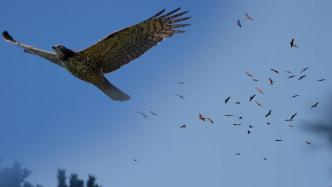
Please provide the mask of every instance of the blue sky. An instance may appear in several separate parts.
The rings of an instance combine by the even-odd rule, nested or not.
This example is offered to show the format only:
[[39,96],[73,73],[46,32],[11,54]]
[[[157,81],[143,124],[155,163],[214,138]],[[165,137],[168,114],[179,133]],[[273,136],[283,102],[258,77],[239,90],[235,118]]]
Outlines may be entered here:
[[[8,164],[17,159],[33,172],[30,181],[40,183],[47,187],[56,186],[55,176],[57,168],[65,168],[69,172],[76,172],[84,179],[90,173],[95,174],[102,186],[198,186],[235,186],[306,187],[331,185],[331,152],[323,147],[328,143],[314,134],[302,132],[301,125],[305,120],[318,120],[328,104],[323,102],[331,92],[331,56],[332,28],[330,24],[332,2],[327,0],[290,0],[268,1],[252,0],[224,1],[220,0],[198,1],[115,0],[85,1],[22,1],[15,0],[3,2],[0,8],[0,15],[3,19],[0,28],[8,30],[18,40],[48,50],[56,43],[75,50],[83,49],[108,34],[146,19],[163,8],[172,9],[180,7],[190,11],[192,26],[187,28],[188,33],[175,36],[161,43],[140,58],[107,76],[112,82],[131,96],[131,100],[123,103],[113,102],[96,88],[73,77],[66,71],[40,58],[24,53],[16,47],[1,41],[2,66],[0,73],[1,90],[0,95],[0,154]],[[310,67],[302,81],[287,80],[286,69],[297,73],[306,66]],[[257,99],[264,104],[264,109],[248,102],[248,97],[254,93],[257,86],[265,91],[264,95],[257,95]],[[231,125],[239,120],[223,117],[227,113],[244,116],[241,127]],[[214,119],[215,125],[199,122],[197,116],[200,112]],[[136,114],[135,110],[147,112],[151,110],[160,115],[146,119]],[[295,112],[299,113],[294,123],[295,128],[288,127],[284,120]],[[267,126],[264,114],[272,108],[271,126]],[[296,38],[299,49],[291,49],[288,43],[292,37]],[[253,82],[244,75],[247,70],[261,81]],[[317,101],[322,101],[319,108],[311,111],[310,106]],[[254,23],[243,18],[245,12],[254,17]],[[240,18],[244,27],[240,30],[234,23]],[[269,68],[280,69],[281,75],[274,75]],[[222,100],[231,95],[231,104],[225,105]],[[254,125],[251,135],[246,134],[249,123]],[[268,76],[275,80],[275,86],[270,86],[267,81]],[[295,100],[288,99],[293,94],[302,95]],[[184,101],[177,98],[176,93],[185,96]],[[186,129],[178,129],[182,123],[188,124]],[[304,140],[312,141],[312,146],[305,145]],[[324,78],[328,81],[319,83],[315,80]],[[233,105],[234,100],[242,101],[240,105]],[[275,138],[282,138],[283,142],[274,142]],[[179,85],[177,81],[183,81],[185,85]],[[138,163],[131,162],[134,157]]]

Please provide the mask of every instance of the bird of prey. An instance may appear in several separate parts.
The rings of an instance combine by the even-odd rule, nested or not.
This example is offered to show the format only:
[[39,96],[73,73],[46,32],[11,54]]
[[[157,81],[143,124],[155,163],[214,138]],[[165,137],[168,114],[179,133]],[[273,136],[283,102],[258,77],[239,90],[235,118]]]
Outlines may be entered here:
[[295,48],[293,47],[298,48],[298,47],[295,43],[295,39],[293,37],[290,42],[290,44],[291,48]]
[[252,132],[249,130],[248,129],[247,134],[250,134]]
[[256,89],[259,93],[264,94],[264,93],[261,89],[257,87]]
[[270,69],[270,70],[277,74],[279,74],[279,71],[273,68]]
[[251,21],[254,21],[253,18],[246,13],[245,14],[246,18]]
[[186,127],[185,123],[184,125],[181,125],[180,128],[186,128]]
[[214,122],[211,118],[207,118],[208,121],[212,124],[214,124]]
[[250,73],[247,71],[246,72],[247,76],[253,78],[254,76]]
[[231,114],[225,114],[226,117],[233,117],[235,115]]
[[271,78],[268,78],[269,81],[272,86],[274,82]]
[[225,105],[230,99],[230,97],[227,97],[224,102],[225,102]]
[[262,159],[267,160],[269,160],[265,157]]
[[297,76],[295,75],[291,75],[286,78],[291,79]]
[[293,73],[292,72],[288,70],[284,72],[287,72],[289,74]]
[[249,99],[249,103],[250,102],[255,98],[256,94],[252,95]]
[[311,106],[311,108],[315,108],[318,107],[319,103],[320,102],[316,102],[315,104]]
[[260,107],[262,107],[264,106],[257,101],[254,102]]
[[234,154],[238,156],[241,154],[239,153]]
[[299,77],[298,80],[300,80],[306,77],[306,75],[303,75]]
[[238,24],[236,25],[240,27],[238,28],[242,28],[242,25],[239,19],[238,19],[236,24]]
[[178,8],[165,14],[165,9],[144,21],[111,34],[89,47],[80,51],[75,51],[61,45],[56,45],[51,48],[55,51],[54,52],[50,52],[33,47],[17,41],[6,31],[3,32],[4,39],[8,42],[23,48],[25,52],[42,57],[67,70],[73,75],[78,78],[94,85],[102,91],[112,99],[118,101],[127,101],[130,97],[107,80],[104,74],[112,72],[142,55],[151,48],[163,40],[172,36],[178,33],[184,33],[185,31],[179,29],[191,25],[189,24],[180,24],[178,23],[189,19],[192,17],[182,17],[189,11],[179,12],[180,8]]
[[206,117],[201,114],[199,114],[199,120],[206,122],[204,121],[206,121]]
[[233,104],[240,104],[240,102],[238,101]]
[[180,99],[184,99],[184,96],[180,95],[181,94],[176,94]]
[[271,125],[271,123],[270,122],[266,122],[267,125]]
[[280,142],[284,140],[279,139],[275,139],[276,142]]
[[321,82],[327,80],[325,79],[321,79],[317,80],[317,81]]
[[240,115],[238,119],[241,120],[244,118],[241,116]]
[[311,142],[307,141],[304,142],[309,145],[311,144]]
[[158,116],[158,114],[152,111],[149,111],[152,115],[157,116]]
[[297,94],[290,97],[293,98],[299,97],[299,95]]
[[232,124],[235,126],[241,126],[243,124],[237,123]]
[[287,119],[284,121],[290,121],[288,122],[292,121],[293,121],[293,120],[297,114],[298,113],[294,113],[290,118],[291,119]]
[[132,159],[132,161],[137,162],[139,161],[136,159]]
[[302,69],[300,73],[302,73],[306,71],[306,70],[310,68],[308,67],[304,67],[306,68]]
[[253,78],[252,80],[256,82],[258,82],[258,79]]
[[177,82],[181,85],[183,85],[185,83],[181,81]]
[[269,110],[267,114],[266,113],[265,117],[271,116],[272,112],[272,110]]
[[253,128],[253,125],[249,125],[249,128]]
[[139,114],[145,118],[147,118],[147,115],[144,113],[136,110],[136,113]]

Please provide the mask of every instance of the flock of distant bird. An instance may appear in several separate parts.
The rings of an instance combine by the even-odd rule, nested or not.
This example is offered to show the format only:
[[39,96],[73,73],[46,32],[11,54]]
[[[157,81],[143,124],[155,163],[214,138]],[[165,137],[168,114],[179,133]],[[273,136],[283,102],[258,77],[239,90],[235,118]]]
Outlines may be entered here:
[[[310,67],[305,67],[299,72],[299,76],[290,71],[284,71],[288,74],[287,79],[292,79],[298,76],[297,80],[299,81],[307,77],[308,76],[304,74],[309,68]],[[211,124],[215,124],[214,120],[209,117],[206,116],[199,112],[198,116],[198,120],[202,121],[203,122],[208,122]],[[251,96],[250,96],[248,101],[250,102],[254,102],[259,107],[263,107],[263,106],[259,101],[255,100],[256,96],[256,93]],[[295,41],[295,38],[291,38],[291,40],[289,44],[291,48],[298,48],[298,46]],[[258,79],[254,77],[254,75],[247,71],[246,70],[246,75],[253,81],[258,82],[259,80]],[[284,120],[287,122],[292,122],[298,114],[299,113],[294,113],[287,119]],[[254,19],[249,14],[245,13],[245,18],[253,23]],[[240,20],[241,19],[237,19],[236,24],[239,28],[242,28],[243,26]],[[260,94],[264,95],[264,91],[260,88],[256,86],[256,91]],[[276,74],[281,74],[278,69],[272,68],[269,70]],[[265,114],[265,118],[269,118],[272,114],[272,110],[270,110]],[[139,114],[145,118],[149,117],[146,114],[140,111],[135,112]],[[270,85],[274,85],[274,80],[270,77],[268,77],[268,81]],[[230,102],[231,98],[229,95],[226,99],[225,97],[224,103],[227,104]],[[247,130],[247,134],[251,134],[252,133],[251,129],[253,129],[253,125],[249,125],[249,129]],[[317,102],[310,106],[310,108],[317,108],[319,104],[319,102]],[[182,129],[184,128],[188,128],[186,124],[182,124],[178,127]],[[300,96],[301,95],[295,94],[289,98],[293,99]],[[234,117],[234,114],[226,114],[223,116],[228,117]],[[184,99],[184,96],[180,94],[175,95],[181,99]],[[233,123],[234,126],[240,126],[243,124],[239,123]],[[159,116],[157,114],[151,111],[149,111],[152,115],[157,116]],[[327,80],[323,78],[316,81],[321,82]],[[281,139],[275,139],[276,142],[280,142],[284,140]],[[303,141],[310,146],[311,142],[307,141]],[[238,101],[233,102],[238,105],[242,102]],[[272,124],[270,122],[266,122],[267,126]],[[239,120],[244,119],[242,118],[244,117],[240,116],[238,118]],[[179,84],[183,85],[185,83],[183,82],[179,82]],[[266,156],[262,159],[267,160]],[[294,127],[293,125],[289,125],[290,127]],[[240,153],[236,153],[236,155],[240,155]],[[149,78],[151,79],[149,80],[155,80],[153,79]]]

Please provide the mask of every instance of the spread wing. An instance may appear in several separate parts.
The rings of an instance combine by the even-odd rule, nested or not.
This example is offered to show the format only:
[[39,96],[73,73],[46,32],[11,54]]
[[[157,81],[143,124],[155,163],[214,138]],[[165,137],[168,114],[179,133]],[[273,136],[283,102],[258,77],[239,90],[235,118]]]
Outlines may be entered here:
[[180,8],[174,10],[164,14],[165,9],[159,12],[150,18],[142,22],[109,35],[105,38],[86,49],[80,51],[81,55],[88,57],[90,60],[100,64],[103,72],[107,73],[115,70],[137,58],[164,39],[170,37],[176,33],[182,33],[186,31],[176,30],[174,29],[191,25],[189,24],[175,24],[184,21],[192,17],[181,17],[189,11],[179,12]]
[[1,34],[3,34],[3,38],[8,42],[18,46],[24,49],[24,52],[31,53],[29,54],[37,55],[50,61],[62,67],[61,61],[57,58],[56,54],[51,52],[46,51],[36,48],[33,47],[20,42],[18,42],[14,39],[13,38],[7,31],[5,31]]

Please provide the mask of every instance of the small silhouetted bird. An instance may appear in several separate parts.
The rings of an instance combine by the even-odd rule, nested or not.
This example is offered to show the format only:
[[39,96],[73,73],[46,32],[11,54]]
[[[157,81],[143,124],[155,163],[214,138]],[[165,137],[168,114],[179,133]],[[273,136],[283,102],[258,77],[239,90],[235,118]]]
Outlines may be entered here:
[[243,124],[237,123],[232,124],[235,126],[241,126]]
[[241,117],[240,115],[238,119],[240,120],[243,119],[242,115]]
[[279,71],[273,68],[270,69],[270,70],[277,74],[279,74]]
[[186,128],[186,127],[185,123],[184,125],[181,125],[180,128]]
[[233,104],[240,104],[240,102],[238,101]]
[[271,123],[270,122],[266,122],[267,125],[271,125]]
[[180,95],[181,94],[176,94],[180,99],[184,99],[184,96]]
[[245,13],[246,18],[251,21],[254,21],[252,17],[250,16],[248,15],[250,14]]
[[149,111],[152,115],[157,116],[158,116],[158,114],[152,111]]
[[253,77],[253,75],[247,71],[246,72],[247,76],[251,77],[252,79]]
[[145,118],[147,118],[147,115],[145,113],[141,112],[139,113]]
[[321,79],[317,80],[317,81],[321,82],[327,80],[325,79]]
[[225,114],[226,117],[233,117],[235,115],[231,114]]
[[258,82],[258,79],[253,78],[252,80],[256,82]]
[[287,72],[289,74],[293,73],[292,72],[288,70],[284,72]]
[[284,121],[293,121],[294,119],[297,115],[297,113],[295,113],[289,118],[291,119],[287,119]]
[[311,142],[307,141],[304,142],[309,145],[311,144]]
[[295,98],[300,96],[296,94],[296,95],[291,96],[291,98]]
[[247,134],[250,134],[252,132],[249,130],[248,129]]
[[274,81],[270,78],[268,79],[271,85],[273,85]]
[[242,28],[242,25],[239,19],[237,21],[237,26],[238,24],[239,28]]
[[206,122],[204,121],[206,121],[206,117],[201,114],[199,114],[199,120]]
[[138,160],[136,159],[132,159],[134,162],[138,162]]
[[290,44],[291,48],[295,48],[293,47],[298,48],[298,47],[295,43],[295,39],[293,37],[290,42]]
[[272,114],[272,110],[268,110],[270,111],[264,116],[266,117],[270,116]]
[[253,125],[249,125],[249,128],[253,128]]
[[311,108],[315,108],[318,107],[319,103],[320,102],[316,102],[315,104],[311,106]]
[[181,85],[183,85],[185,83],[181,81],[177,82]]
[[260,107],[262,107],[264,106],[257,101],[254,102]]
[[225,102],[225,105],[230,99],[230,97],[227,97],[224,102]]
[[262,159],[267,160],[269,160],[265,157]]
[[302,73],[309,69],[309,67],[304,67],[306,68],[302,69],[300,73]]
[[284,140],[279,139],[275,139],[275,141],[280,142]]
[[207,118],[208,121],[212,124],[214,124],[214,122],[211,118]]
[[239,153],[234,154],[238,156],[241,154]]
[[264,93],[261,89],[257,87],[256,89],[259,93],[264,94]]
[[306,77],[306,75],[302,75],[302,76],[297,79],[300,80]]
[[256,94],[252,95],[249,99],[249,103],[250,102],[255,98]]
[[295,75],[291,75],[286,78],[291,79],[297,76]]

